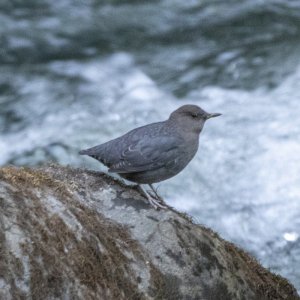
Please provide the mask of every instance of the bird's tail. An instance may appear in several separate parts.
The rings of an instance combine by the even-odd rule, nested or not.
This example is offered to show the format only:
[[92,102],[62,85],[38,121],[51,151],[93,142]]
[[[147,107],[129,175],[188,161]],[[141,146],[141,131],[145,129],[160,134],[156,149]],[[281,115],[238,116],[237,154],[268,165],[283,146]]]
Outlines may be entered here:
[[102,156],[103,146],[104,145],[100,145],[90,148],[79,151],[79,154],[82,155],[88,155],[92,157],[100,157]]
[[83,155],[87,155],[88,154],[88,150],[82,150],[78,152],[78,154]]

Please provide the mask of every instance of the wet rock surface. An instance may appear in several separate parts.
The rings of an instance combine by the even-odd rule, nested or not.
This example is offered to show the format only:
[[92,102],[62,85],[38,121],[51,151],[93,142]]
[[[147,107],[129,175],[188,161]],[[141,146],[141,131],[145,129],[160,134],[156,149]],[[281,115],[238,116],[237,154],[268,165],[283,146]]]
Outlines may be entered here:
[[209,229],[193,223],[188,216],[178,213],[172,209],[157,211],[147,204],[137,190],[101,173],[80,169],[52,165],[35,169],[27,168],[3,167],[0,171],[0,299],[190,299],[216,300],[237,299],[300,299],[292,285],[285,279],[266,270],[252,257],[232,244],[225,241]]

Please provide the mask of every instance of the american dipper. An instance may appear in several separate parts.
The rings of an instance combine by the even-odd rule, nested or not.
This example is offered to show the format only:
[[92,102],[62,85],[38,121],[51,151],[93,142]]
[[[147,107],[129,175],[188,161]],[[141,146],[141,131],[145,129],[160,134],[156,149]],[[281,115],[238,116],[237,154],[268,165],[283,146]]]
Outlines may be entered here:
[[[152,184],[165,180],[174,176],[183,170],[196,154],[199,144],[199,136],[206,120],[222,115],[218,113],[208,113],[196,105],[185,105],[172,112],[168,120],[147,125],[134,129],[122,136],[102,144],[79,152],[82,155],[87,155],[99,161],[109,168],[108,172],[117,173],[122,177],[137,184],[150,203],[155,209],[158,207],[165,208],[161,199],[157,194]],[[154,194],[147,192],[140,184],[148,184]]]

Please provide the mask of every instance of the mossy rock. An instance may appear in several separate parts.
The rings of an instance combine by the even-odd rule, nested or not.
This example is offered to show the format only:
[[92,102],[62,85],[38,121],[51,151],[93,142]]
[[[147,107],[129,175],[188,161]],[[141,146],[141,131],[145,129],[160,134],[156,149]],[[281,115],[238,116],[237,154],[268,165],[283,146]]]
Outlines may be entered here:
[[225,241],[209,229],[193,223],[190,218],[171,209],[161,211],[157,211],[147,204],[135,188],[126,186],[120,182],[104,174],[85,170],[53,165],[37,169],[6,167],[0,169],[0,299],[86,299],[116,299],[120,300],[161,299],[230,300],[237,299],[252,300],[300,299],[292,285],[285,279],[263,268],[254,258],[234,245]]

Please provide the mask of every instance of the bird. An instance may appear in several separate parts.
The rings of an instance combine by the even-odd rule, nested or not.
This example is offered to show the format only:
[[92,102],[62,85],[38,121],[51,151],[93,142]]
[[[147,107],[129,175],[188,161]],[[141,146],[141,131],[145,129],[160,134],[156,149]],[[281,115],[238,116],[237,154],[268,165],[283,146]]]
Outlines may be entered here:
[[[219,113],[208,113],[198,106],[190,104],[186,104],[173,111],[167,120],[153,123],[140,127],[134,129],[119,137],[99,145],[80,151],[79,155],[87,155],[97,160],[108,167],[108,172],[112,173],[116,173],[123,178],[137,184],[139,189],[149,202],[156,209],[160,208],[162,209],[166,208],[165,204],[154,188],[152,184],[166,180],[178,174],[186,167],[196,154],[199,146],[199,137],[204,125],[207,120],[222,115]],[[148,191],[142,186],[146,184],[150,186],[151,191]]]

